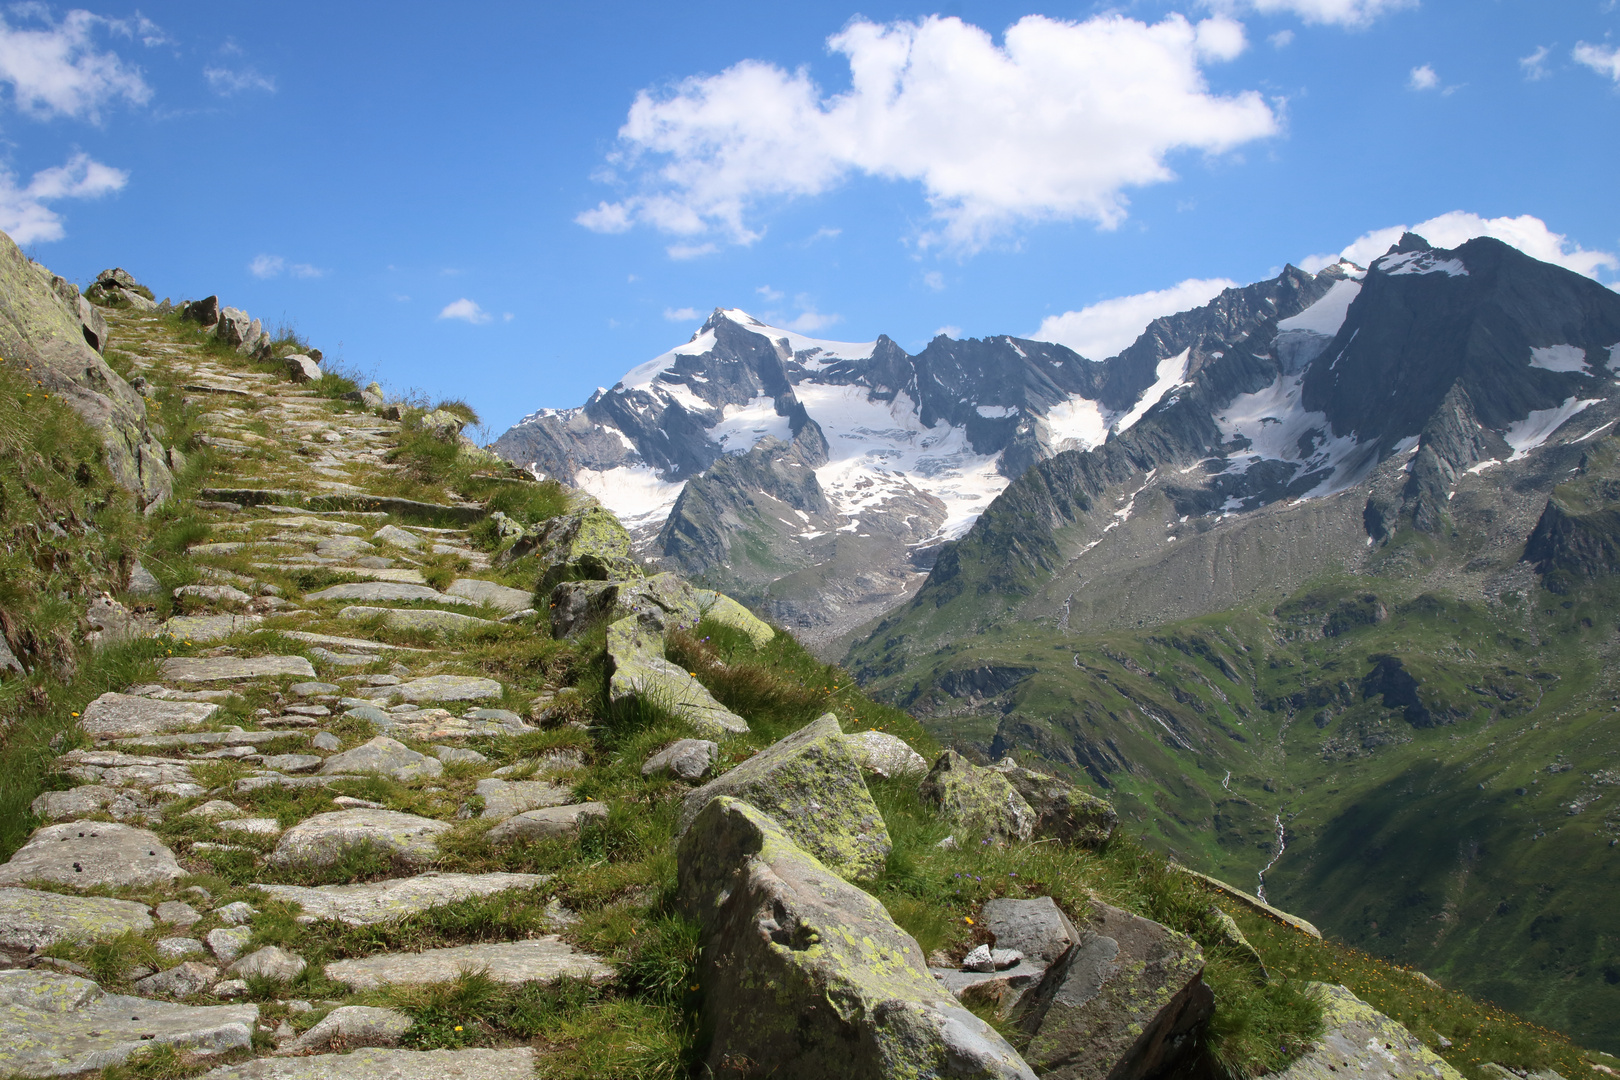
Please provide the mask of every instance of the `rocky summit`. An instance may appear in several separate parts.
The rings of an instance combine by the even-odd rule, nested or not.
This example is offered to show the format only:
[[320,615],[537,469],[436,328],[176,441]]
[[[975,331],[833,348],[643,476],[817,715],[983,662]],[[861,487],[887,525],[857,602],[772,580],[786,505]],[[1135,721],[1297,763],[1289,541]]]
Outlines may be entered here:
[[[1120,769],[1093,776],[1007,720],[989,754],[983,726],[952,729],[919,677],[913,714],[875,699],[800,643],[774,577],[712,574],[745,501],[782,491],[779,540],[804,543],[805,599],[858,563],[876,573],[811,628],[825,634],[909,594],[932,548],[976,524],[934,567],[932,591],[1021,484],[1070,455],[1114,452],[1222,358],[1183,339],[1314,310],[1401,268],[1487,267],[1479,252],[1436,253],[1408,244],[1388,267],[1332,269],[1230,294],[1192,322],[1156,324],[1156,343],[1107,366],[1020,339],[935,343],[915,358],[886,342],[847,348],[779,334],[736,312],[718,312],[690,348],[660,359],[577,413],[541,415],[520,427],[529,450],[500,457],[461,434],[477,418],[462,401],[399,401],[332,368],[308,341],[274,332],[217,297],[162,302],[128,270],[108,270],[81,292],[13,251],[0,325],[20,327],[0,365],[0,523],[11,559],[0,616],[0,1075],[293,1080],[416,1078],[1036,1078],[1248,1080],[1338,1074],[1502,1080],[1491,1068],[1582,1080],[1603,1062],[1569,1041],[1317,933],[1308,922],[1146,845]],[[1604,491],[1596,464],[1566,474],[1535,550],[1559,582],[1603,572]],[[1393,651],[1354,686],[1438,730],[1449,716]],[[948,684],[988,701],[1035,677],[1041,661],[990,655]],[[1359,594],[1305,611],[1352,636],[1405,610]],[[624,520],[588,490],[603,477],[646,491],[652,511]],[[1524,663],[1487,684],[1503,707],[1554,687]],[[1489,378],[1468,389],[1481,423],[1517,423]],[[1258,660],[1222,638],[1186,653],[1241,674]],[[1313,340],[1268,338],[1271,360],[1309,377]],[[1537,410],[1582,376],[1561,351],[1554,382],[1528,377]],[[1150,408],[1139,408],[1169,349],[1183,366]],[[1381,517],[1396,545],[1423,495]],[[877,477],[863,446],[913,455]],[[1469,476],[1518,477],[1530,453]]]

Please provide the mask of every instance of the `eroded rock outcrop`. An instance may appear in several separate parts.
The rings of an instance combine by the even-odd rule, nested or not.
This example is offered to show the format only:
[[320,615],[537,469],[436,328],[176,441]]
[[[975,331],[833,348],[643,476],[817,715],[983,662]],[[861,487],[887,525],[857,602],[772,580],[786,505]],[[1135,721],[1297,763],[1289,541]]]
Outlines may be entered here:
[[1033,835],[1037,820],[1036,812],[1014,787],[1007,777],[996,770],[974,765],[952,749],[941,754],[918,788],[923,799],[938,809],[942,816],[965,829],[999,840],[1029,840]]

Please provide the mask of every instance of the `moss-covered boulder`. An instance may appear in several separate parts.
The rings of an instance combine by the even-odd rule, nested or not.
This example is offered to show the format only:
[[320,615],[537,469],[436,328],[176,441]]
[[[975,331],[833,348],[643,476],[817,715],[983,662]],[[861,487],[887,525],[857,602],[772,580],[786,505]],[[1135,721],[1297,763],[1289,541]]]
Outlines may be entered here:
[[576,497],[576,506],[565,513],[532,526],[499,558],[504,564],[529,555],[534,555],[543,569],[537,590],[542,594],[549,593],[557,583],[570,580],[633,580],[643,575],[633,557],[631,537],[615,515],[587,496]]
[[676,574],[664,572],[646,578],[610,581],[563,581],[551,590],[550,611],[554,636],[561,638],[576,634],[604,618],[612,623],[631,616],[657,635],[676,628],[693,628],[702,616],[697,590]]
[[885,823],[862,779],[859,764],[843,738],[836,718],[830,712],[689,794],[683,802],[679,828],[684,833],[709,802],[722,795],[742,799],[775,818],[792,838],[832,871],[850,880],[871,879],[881,873],[892,845]]
[[1204,965],[1203,953],[1192,939],[1155,922],[1104,904],[1093,903],[1086,916],[1076,921],[1080,937],[1045,973],[1040,983],[1021,1000],[1016,1020],[1028,1037],[1025,1058],[1042,1076],[1056,1080],[1139,1080],[1168,1073],[1195,1051],[1199,1034],[1213,1012],[1213,993],[1201,977]]
[[783,824],[745,802],[723,796],[707,801],[678,846],[679,902],[683,913],[701,927],[702,1022],[709,1040],[708,1067],[717,1077],[784,1080],[881,1080],[943,1077],[1033,1080],[1034,1074],[997,1032],[942,991],[929,972],[917,942],[897,927],[879,901],[845,881],[793,841]]
[[170,496],[173,484],[164,449],[149,429],[144,400],[87,342],[77,304],[70,306],[52,285],[53,274],[25,257],[9,237],[0,232],[0,359],[29,371],[47,393],[59,396],[96,432],[106,450],[106,463],[116,482],[137,496],[144,508],[154,506]]
[[1034,836],[1041,838],[1052,838],[1089,847],[1098,847],[1110,838],[1118,823],[1118,814],[1108,801],[1076,787],[1063,779],[1022,767],[1008,757],[991,767],[1006,778],[1037,814]]
[[746,607],[731,597],[713,590],[697,589],[696,593],[703,617],[746,634],[757,648],[765,646],[774,639],[776,632],[772,627],[756,616]]
[[[1272,1080],[1343,1080],[1347,1075],[1372,1080],[1463,1080],[1461,1074],[1398,1022],[1374,1009],[1342,985],[1312,984],[1310,991],[1323,1006],[1325,1031],[1310,1050],[1287,1069],[1273,1075]],[[1490,1064],[1482,1070],[1490,1075]]]
[[749,731],[747,721],[721,705],[693,675],[664,658],[662,636],[630,616],[609,625],[606,642],[609,667],[609,695],[613,705],[620,706],[633,699],[640,699],[660,708],[689,725],[697,736],[714,740]]
[[1003,774],[993,769],[975,765],[953,750],[945,750],[918,787],[924,801],[936,807],[943,816],[961,828],[999,840],[1029,840],[1034,833],[1038,815]]

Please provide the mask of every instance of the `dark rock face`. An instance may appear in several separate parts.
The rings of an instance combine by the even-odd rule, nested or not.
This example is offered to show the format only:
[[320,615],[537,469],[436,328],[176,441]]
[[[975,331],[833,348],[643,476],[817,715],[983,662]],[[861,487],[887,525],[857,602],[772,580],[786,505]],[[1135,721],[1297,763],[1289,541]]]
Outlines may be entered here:
[[1095,904],[1079,927],[1080,940],[1048,969],[1040,984],[1020,1002],[1018,1021],[1030,1038],[1024,1057],[1042,1076],[1071,1080],[1140,1080],[1165,1074],[1196,1049],[1196,1035],[1213,1012],[1213,993],[1201,978],[1204,963],[1201,951],[1192,940],[1159,924],[1104,904]]

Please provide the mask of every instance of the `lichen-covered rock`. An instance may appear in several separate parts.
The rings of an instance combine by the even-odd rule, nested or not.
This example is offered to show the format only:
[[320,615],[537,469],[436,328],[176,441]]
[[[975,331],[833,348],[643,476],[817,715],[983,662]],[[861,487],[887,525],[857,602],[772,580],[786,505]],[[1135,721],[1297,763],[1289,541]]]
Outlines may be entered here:
[[350,606],[338,612],[341,619],[367,620],[380,617],[384,625],[398,629],[427,631],[453,635],[498,625],[492,621],[454,612],[432,609],[397,609],[368,606]]
[[23,255],[10,237],[0,232],[0,357],[25,363],[46,392],[62,399],[97,433],[106,451],[105,462],[117,483],[134,493],[147,509],[168,498],[174,485],[164,449],[149,429],[144,399],[86,341],[78,306],[70,307],[52,286],[52,274]]
[[1037,818],[1035,812],[1005,776],[994,770],[974,765],[953,750],[946,750],[941,754],[918,788],[925,801],[935,806],[944,817],[963,828],[1000,840],[1029,840],[1033,834]]
[[404,985],[453,981],[463,970],[487,970],[490,978],[500,983],[550,982],[566,977],[602,982],[613,977],[615,970],[596,956],[576,950],[556,935],[548,935],[520,942],[479,944],[406,953],[384,953],[333,962],[324,966],[326,976],[355,990],[366,990],[388,985]]
[[1285,1070],[1271,1075],[1270,1080],[1343,1080],[1347,1075],[1363,1080],[1462,1080],[1462,1075],[1396,1021],[1372,1008],[1343,986],[1316,983],[1309,988],[1323,1006],[1325,1030],[1314,1046]]
[[438,760],[411,750],[395,739],[380,735],[350,750],[329,757],[319,766],[322,775],[336,775],[366,773],[380,773],[402,781],[424,776],[439,776],[443,771],[443,764]]
[[227,974],[236,978],[260,977],[277,980],[291,980],[304,971],[308,963],[301,957],[276,946],[267,946],[239,958],[228,969]]
[[318,814],[299,823],[286,831],[269,857],[271,863],[279,865],[326,865],[335,862],[348,852],[363,846],[409,864],[427,863],[437,857],[436,837],[451,827],[450,823],[393,811],[369,809],[349,809]]
[[550,593],[549,612],[553,636],[559,640],[577,634],[608,615],[617,592],[617,583],[595,580],[582,581],[564,581],[557,584]]
[[743,800],[774,818],[797,843],[833,872],[853,881],[878,877],[893,846],[885,824],[865,784],[858,765],[843,738],[835,716],[827,714],[687,795],[682,805],[678,831],[685,833],[710,801],[722,796]]
[[194,1007],[107,993],[88,979],[34,969],[0,971],[0,1074],[36,1077],[75,1074],[119,1064],[141,1049],[164,1043],[202,1054],[248,1049],[258,1014],[257,1005]]
[[493,679],[471,676],[433,675],[386,688],[387,696],[409,703],[432,702],[450,702],[499,699],[504,692],[501,683]]
[[1098,902],[1079,922],[1080,940],[1048,968],[1039,985],[1019,1002],[1018,1023],[1029,1037],[1024,1056],[1041,1075],[1059,1080],[1140,1080],[1165,1073],[1196,1048],[1198,1034],[1213,1012],[1213,994],[1201,977],[1204,965],[1202,952],[1192,939],[1152,921]]
[[153,832],[118,823],[89,822],[56,824],[39,828],[0,870],[0,885],[11,885],[38,879],[84,888],[97,885],[142,885],[169,882],[185,875],[172,853]]
[[430,872],[414,876],[367,883],[311,887],[268,884],[254,885],[276,900],[300,904],[306,916],[338,921],[357,926],[389,921],[447,904],[508,890],[536,888],[549,880],[547,875],[507,873],[470,874]]
[[843,736],[863,771],[886,779],[907,775],[922,776],[928,772],[928,762],[899,737],[875,730],[868,730]]
[[217,657],[175,657],[164,660],[161,670],[165,679],[183,683],[227,681],[239,681],[287,676],[312,680],[317,676],[309,660],[301,656],[268,656],[246,657],[221,656]]
[[511,613],[534,607],[534,596],[530,592],[501,585],[497,583],[475,578],[459,578],[445,590],[447,595],[459,598],[477,604],[486,604],[500,611]]
[[0,888],[0,946],[32,950],[42,949],[62,941],[94,941],[115,938],[128,931],[145,931],[153,925],[146,905],[136,902],[100,897],[80,897],[20,888]]
[[262,616],[250,614],[218,614],[206,615],[173,616],[159,626],[159,633],[178,640],[194,644],[205,644],[223,640],[233,635],[250,631],[258,627],[264,621]]
[[718,758],[719,748],[714,741],[695,739],[681,739],[652,755],[643,765],[641,771],[643,777],[666,773],[682,780],[693,781],[700,779]]
[[624,581],[564,581],[552,588],[550,612],[554,637],[570,637],[603,619],[611,623],[633,616],[648,632],[661,635],[669,630],[693,628],[702,616],[697,591],[678,575],[666,572],[647,577]]
[[612,624],[607,633],[607,652],[611,670],[610,697],[615,706],[636,697],[650,701],[690,725],[698,736],[713,739],[749,731],[747,722],[721,705],[695,677],[663,657],[661,639],[630,615]]
[[288,1053],[302,1053],[333,1048],[349,1050],[367,1047],[396,1047],[413,1022],[410,1016],[391,1009],[365,1006],[343,1006],[334,1010],[282,1050]]
[[93,738],[137,737],[182,730],[199,726],[220,710],[217,704],[205,702],[167,701],[108,691],[87,704],[79,723],[80,728]]
[[1118,823],[1117,813],[1109,802],[1082,790],[1059,778],[1022,767],[1009,757],[990,767],[1004,775],[1036,813],[1035,837],[1052,838],[1089,847],[1098,847],[1109,839]]
[[597,802],[584,802],[538,808],[513,815],[485,833],[486,842],[497,844],[519,841],[533,841],[559,838],[577,835],[584,823],[591,818],[605,818],[608,812],[607,805]]
[[570,787],[538,780],[513,781],[492,777],[478,781],[473,792],[483,800],[483,808],[479,816],[484,819],[499,821],[530,810],[565,805],[573,801]]
[[527,555],[534,555],[543,568],[538,590],[546,594],[561,580],[633,580],[642,574],[632,555],[632,539],[615,515],[593,501],[531,527],[498,560],[504,564]]
[[962,1077],[1031,1080],[1034,1075],[1002,1037],[935,985],[916,941],[897,927],[877,900],[848,883],[794,843],[777,820],[744,802],[722,796],[708,802],[681,840],[678,855],[680,908],[701,928],[704,1030],[711,1035],[708,1065],[718,1076],[796,1080]]
[[141,979],[134,983],[135,991],[143,997],[162,997],[183,998],[202,992],[219,980],[219,971],[211,965],[196,961],[186,961],[176,966]]
[[773,640],[776,633],[774,629],[733,598],[717,591],[697,588],[696,593],[702,617],[743,632],[751,639],[756,648],[763,647]]

